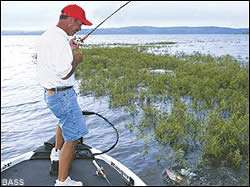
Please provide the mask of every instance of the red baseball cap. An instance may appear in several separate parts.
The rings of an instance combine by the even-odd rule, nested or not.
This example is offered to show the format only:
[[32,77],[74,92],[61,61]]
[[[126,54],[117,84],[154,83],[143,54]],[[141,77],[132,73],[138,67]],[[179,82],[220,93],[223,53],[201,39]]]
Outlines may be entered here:
[[92,25],[92,23],[86,19],[85,12],[81,7],[75,4],[70,4],[72,5],[67,5],[67,6],[63,8],[61,12],[66,15],[72,17],[73,17],[81,21],[82,24],[90,26]]

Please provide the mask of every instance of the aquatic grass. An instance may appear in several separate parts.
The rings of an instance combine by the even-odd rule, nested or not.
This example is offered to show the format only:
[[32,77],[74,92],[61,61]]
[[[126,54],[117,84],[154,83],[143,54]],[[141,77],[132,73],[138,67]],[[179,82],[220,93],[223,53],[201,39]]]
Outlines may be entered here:
[[[77,78],[81,80],[80,89],[82,94],[92,94],[97,97],[104,96],[108,96],[110,100],[110,108],[121,107],[135,116],[138,110],[142,111],[144,115],[139,124],[134,124],[132,128],[130,123],[130,129],[139,129],[144,135],[150,130],[152,130],[156,139],[163,144],[170,144],[177,152],[181,150],[185,153],[194,146],[190,141],[200,143],[203,147],[203,159],[208,159],[216,163],[225,163],[233,167],[239,167],[243,160],[247,159],[249,154],[248,143],[249,138],[248,115],[248,71],[247,67],[241,66],[239,62],[229,55],[218,57],[196,53],[190,55],[186,55],[182,53],[175,55],[158,55],[147,53],[147,46],[105,47],[96,47],[84,48],[85,60],[80,64],[76,74]],[[171,104],[171,112],[162,111],[158,106],[160,102],[162,106]],[[152,73],[152,70],[169,70],[164,73]],[[185,104],[185,97],[189,97],[191,102],[189,105]]]
[[151,42],[142,44],[134,43],[118,43],[120,42],[112,43],[108,43],[92,44],[85,44],[84,48],[91,48],[96,47],[94,48],[99,47],[97,48],[104,47],[147,47],[145,48],[152,47],[161,47],[175,44],[178,42],[166,41],[161,41],[157,42]]
[[228,160],[228,164],[233,166],[239,169],[242,157],[246,157],[243,159],[247,159],[249,146],[248,139],[249,139],[248,134],[248,128],[246,124],[248,123],[248,116],[243,116],[239,117],[237,114],[233,114],[229,119],[222,119],[218,112],[214,111],[214,112],[210,114],[210,118],[209,118],[205,136],[204,138],[206,143],[205,142],[204,155],[206,158],[209,157],[210,161],[215,162]]

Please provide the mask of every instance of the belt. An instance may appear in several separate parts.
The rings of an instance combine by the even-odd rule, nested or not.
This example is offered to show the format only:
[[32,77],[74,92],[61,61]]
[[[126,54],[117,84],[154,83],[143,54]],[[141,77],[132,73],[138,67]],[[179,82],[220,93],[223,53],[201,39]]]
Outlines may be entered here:
[[63,91],[71,88],[74,86],[68,86],[66,87],[59,87],[47,89],[45,90],[50,91],[57,91],[55,92],[59,91]]

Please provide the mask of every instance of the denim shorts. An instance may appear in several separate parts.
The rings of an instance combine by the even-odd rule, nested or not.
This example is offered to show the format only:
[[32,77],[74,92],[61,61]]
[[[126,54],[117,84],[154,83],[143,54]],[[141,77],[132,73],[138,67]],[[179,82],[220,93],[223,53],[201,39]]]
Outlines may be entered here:
[[54,95],[48,96],[47,92],[45,89],[44,96],[45,102],[46,102],[49,108],[58,119],[60,128],[61,128],[64,141],[68,142],[77,140],[88,133],[88,129],[87,129],[85,120],[80,107],[79,106],[77,100],[77,96],[75,90],[72,88],[62,91],[55,92]]

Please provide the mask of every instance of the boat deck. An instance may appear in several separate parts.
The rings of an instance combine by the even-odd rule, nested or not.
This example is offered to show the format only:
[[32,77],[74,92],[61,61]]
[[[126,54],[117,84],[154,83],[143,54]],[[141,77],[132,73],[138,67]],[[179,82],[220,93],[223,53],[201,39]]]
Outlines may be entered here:
[[[1,180],[5,179],[6,180],[22,179],[25,186],[54,186],[57,177],[50,176],[49,171],[50,164],[50,160],[40,160],[28,160],[14,166],[1,173]],[[96,169],[91,159],[85,159],[83,160],[77,159],[72,162],[71,170],[70,171],[70,175],[73,180],[77,180],[82,181],[84,185],[89,186],[110,186],[103,177],[96,175]],[[102,160],[95,159],[97,163],[104,168],[105,173],[113,186],[128,186],[124,180],[119,173],[112,168],[105,162]]]
[[[52,138],[42,146],[41,146],[36,150],[34,155],[32,156],[30,160],[23,161],[1,172],[1,178],[2,184],[6,181],[14,186],[15,180],[22,181],[24,186],[54,186],[56,178],[58,177],[50,175],[50,154],[51,150],[54,145],[54,138]],[[92,148],[87,145],[83,144],[78,144],[76,147],[76,156],[72,163],[70,171],[70,176],[72,180],[82,181],[83,184],[87,186],[110,186],[110,184],[106,181],[104,177],[96,175],[96,167],[92,162],[93,158],[89,149]],[[112,186],[128,186],[127,182],[121,175],[118,171],[104,161],[96,158],[97,164],[104,169],[106,175]]]

